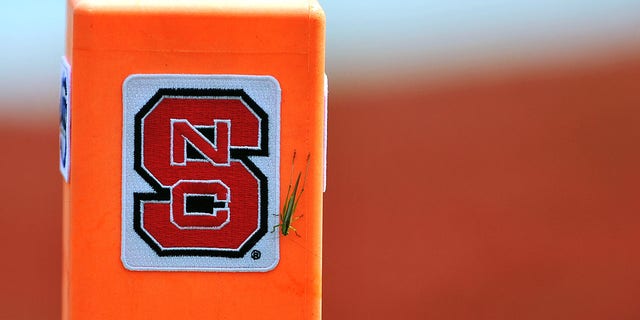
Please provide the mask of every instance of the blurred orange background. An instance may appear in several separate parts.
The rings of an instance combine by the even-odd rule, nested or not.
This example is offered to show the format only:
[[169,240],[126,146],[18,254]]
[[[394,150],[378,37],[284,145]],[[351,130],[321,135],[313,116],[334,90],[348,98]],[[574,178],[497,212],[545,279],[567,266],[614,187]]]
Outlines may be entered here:
[[[407,1],[408,10],[392,11],[374,0],[372,8],[321,0],[328,17],[327,69],[329,74],[328,183],[325,195],[323,310],[324,319],[640,319],[640,255],[636,247],[640,240],[640,166],[640,9],[630,1],[614,1],[596,11],[583,9],[584,2],[568,2],[550,9],[533,6],[535,17],[517,5],[496,1],[493,6],[478,7]],[[63,44],[64,3],[58,3],[55,10],[15,9],[3,30],[12,29],[7,41],[15,38],[20,23],[45,19],[42,29],[28,29],[38,37],[60,37],[31,45],[43,51],[41,63],[24,56],[22,63],[39,69],[19,73],[11,55],[4,58],[3,102],[0,109],[0,137],[3,143],[0,171],[7,181],[0,186],[3,201],[0,207],[0,250],[4,253],[0,267],[0,319],[58,319],[60,312],[61,231],[61,177],[58,171],[57,79]],[[410,20],[374,41],[383,24]],[[433,11],[452,18],[433,22],[440,30],[427,29]],[[31,48],[26,44],[7,42],[7,53]],[[450,40],[467,32],[475,38],[472,42]],[[52,26],[59,28],[59,35],[45,33]],[[357,10],[368,13],[357,19]],[[46,21],[46,15],[61,15]]]

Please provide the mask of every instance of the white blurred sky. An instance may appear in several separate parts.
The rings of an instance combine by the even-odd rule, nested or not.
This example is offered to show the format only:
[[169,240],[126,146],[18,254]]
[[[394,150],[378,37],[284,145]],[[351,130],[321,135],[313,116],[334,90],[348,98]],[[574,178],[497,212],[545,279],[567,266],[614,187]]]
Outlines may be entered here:
[[[376,0],[319,0],[327,13],[327,68],[330,76],[338,78],[367,71],[369,76],[378,71],[388,73],[454,72],[479,65],[498,62],[517,63],[538,57],[565,56],[570,53],[605,50],[609,47],[627,43],[640,44],[640,0],[533,0],[491,1],[465,0],[449,1],[415,0],[382,1]],[[0,103],[0,111],[38,111],[56,109],[60,58],[64,45],[65,0],[49,1],[21,0],[4,3],[0,12],[0,73],[0,91],[4,97],[13,97],[18,102]]]

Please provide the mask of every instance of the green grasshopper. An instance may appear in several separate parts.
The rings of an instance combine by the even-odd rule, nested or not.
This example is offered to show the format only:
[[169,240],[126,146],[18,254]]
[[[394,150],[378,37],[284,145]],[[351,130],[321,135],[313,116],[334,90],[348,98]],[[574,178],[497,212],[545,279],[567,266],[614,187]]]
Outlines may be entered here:
[[[274,226],[272,232],[275,232],[276,228],[280,227],[281,233],[286,237],[289,233],[289,229],[293,230],[297,236],[300,236],[295,228],[290,224],[294,221],[302,217],[303,216],[293,217],[299,201],[304,191],[309,164],[310,154],[307,155],[305,172],[302,185],[299,184],[303,172],[299,172],[292,190],[292,181],[295,161],[296,155],[296,151],[294,150],[292,162],[288,189],[284,204],[280,216],[280,224]],[[299,186],[301,190],[298,190]]]

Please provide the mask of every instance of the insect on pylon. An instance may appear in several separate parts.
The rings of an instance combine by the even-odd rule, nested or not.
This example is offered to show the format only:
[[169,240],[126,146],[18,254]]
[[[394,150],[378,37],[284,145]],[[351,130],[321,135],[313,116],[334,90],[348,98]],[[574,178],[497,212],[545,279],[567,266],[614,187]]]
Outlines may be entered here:
[[[279,319],[320,320],[322,315],[322,218],[326,136],[327,87],[325,50],[326,18],[318,0],[173,1],[169,0],[67,0],[66,50],[59,84],[65,101],[60,108],[66,127],[60,130],[60,141],[68,143],[61,150],[63,233],[61,318],[65,320],[94,319]],[[285,179],[294,149],[300,150],[289,182]],[[313,154],[315,163],[308,162],[310,173],[305,174],[304,157],[308,153]],[[280,232],[293,234],[291,223],[302,237],[283,237]],[[304,212],[304,219],[293,221]]]
[[[300,237],[297,231],[291,224],[294,221],[300,219],[303,215],[295,217],[293,216],[296,210],[299,201],[304,191],[309,164],[310,157],[310,153],[307,155],[305,171],[302,185],[299,184],[303,172],[299,172],[292,190],[292,181],[296,155],[296,151],[294,150],[291,167],[289,183],[287,192],[280,216],[280,224],[274,226],[272,232],[275,232],[276,228],[280,227],[281,233],[286,237],[289,233],[289,229],[293,230],[296,235]],[[300,190],[298,191],[299,186]]]

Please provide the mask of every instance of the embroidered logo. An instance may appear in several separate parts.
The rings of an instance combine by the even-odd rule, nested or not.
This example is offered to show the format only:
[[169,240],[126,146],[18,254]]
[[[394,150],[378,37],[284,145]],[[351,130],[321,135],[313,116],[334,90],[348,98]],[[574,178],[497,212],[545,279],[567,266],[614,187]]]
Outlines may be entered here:
[[122,258],[125,267],[132,270],[254,271],[267,271],[275,267],[279,258],[279,237],[267,231],[277,222],[279,179],[280,88],[275,78],[259,76],[143,75],[131,75],[123,85],[123,217]]
[[70,156],[69,152],[70,146],[70,87],[70,67],[64,56],[62,59],[62,68],[60,86],[59,124],[59,168],[61,173],[66,181],[69,182],[69,174]]

